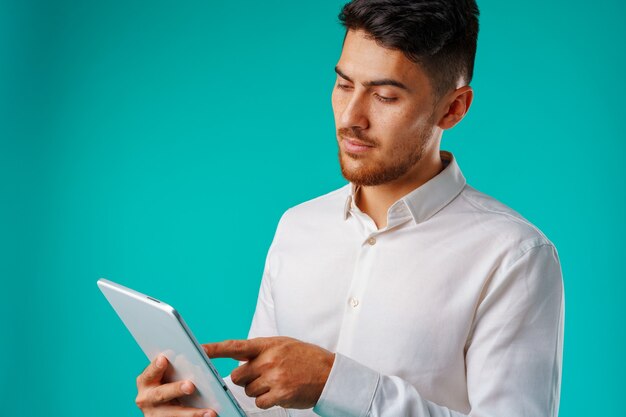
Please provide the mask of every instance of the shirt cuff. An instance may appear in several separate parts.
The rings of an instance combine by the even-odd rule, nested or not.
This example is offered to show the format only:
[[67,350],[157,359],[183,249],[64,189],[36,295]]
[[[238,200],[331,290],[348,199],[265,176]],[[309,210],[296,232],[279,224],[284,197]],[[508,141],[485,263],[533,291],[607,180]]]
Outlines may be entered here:
[[320,416],[345,417],[362,417],[366,416],[370,408],[380,377],[379,373],[343,355],[336,353],[335,358],[330,374],[319,399],[313,410]]

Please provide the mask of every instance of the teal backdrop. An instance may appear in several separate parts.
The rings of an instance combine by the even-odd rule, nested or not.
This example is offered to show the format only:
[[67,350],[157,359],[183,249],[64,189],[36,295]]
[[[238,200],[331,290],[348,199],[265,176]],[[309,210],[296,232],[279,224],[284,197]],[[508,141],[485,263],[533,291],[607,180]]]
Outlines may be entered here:
[[[104,276],[176,305],[201,342],[245,337],[254,309],[264,259],[278,219],[286,208],[344,185],[336,158],[335,130],[329,101],[344,33],[336,18],[343,1],[155,1],[1,0],[0,5],[0,311],[2,323],[0,350],[0,414],[4,416],[140,416],[134,405],[136,377],[147,361],[95,285]],[[558,248],[564,273],[566,310],[561,416],[623,415],[626,367],[625,202],[624,166],[626,129],[624,124],[626,5],[619,0],[510,2],[479,0],[482,16],[474,83],[476,97],[467,119],[444,135],[443,148],[454,152],[470,184],[510,205],[542,229]],[[219,361],[220,372],[228,373],[235,363]]]

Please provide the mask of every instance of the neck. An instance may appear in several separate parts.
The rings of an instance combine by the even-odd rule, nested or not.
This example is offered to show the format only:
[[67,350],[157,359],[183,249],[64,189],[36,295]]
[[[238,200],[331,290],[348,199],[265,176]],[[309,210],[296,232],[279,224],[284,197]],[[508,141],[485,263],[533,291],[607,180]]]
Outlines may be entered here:
[[443,164],[438,149],[437,152],[426,155],[413,167],[406,174],[395,180],[384,184],[373,186],[360,186],[357,193],[355,202],[361,211],[367,214],[375,223],[379,230],[387,226],[387,213],[389,208],[397,201],[425,183],[440,173],[443,168]]

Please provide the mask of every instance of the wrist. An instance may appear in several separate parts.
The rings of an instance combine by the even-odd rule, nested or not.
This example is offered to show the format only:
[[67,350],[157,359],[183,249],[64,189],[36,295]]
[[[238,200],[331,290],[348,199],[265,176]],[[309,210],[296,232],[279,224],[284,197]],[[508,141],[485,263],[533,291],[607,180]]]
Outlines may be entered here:
[[335,353],[325,350],[324,349],[324,353],[321,357],[319,361],[320,368],[318,374],[317,386],[315,390],[315,396],[313,400],[313,406],[318,402],[321,395],[326,385],[335,362]]

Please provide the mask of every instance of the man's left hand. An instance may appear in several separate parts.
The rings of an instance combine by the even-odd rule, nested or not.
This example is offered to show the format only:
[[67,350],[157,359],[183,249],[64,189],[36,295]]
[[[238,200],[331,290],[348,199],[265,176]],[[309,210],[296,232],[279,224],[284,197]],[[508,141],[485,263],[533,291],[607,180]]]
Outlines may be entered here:
[[248,396],[256,398],[255,402],[258,408],[266,409],[276,405],[287,408],[311,408],[316,404],[326,383],[335,358],[334,354],[318,346],[287,337],[270,337],[245,340],[233,340],[202,345],[210,358],[221,358],[226,357],[246,362],[232,371],[231,376],[232,382],[245,388],[245,392]]

